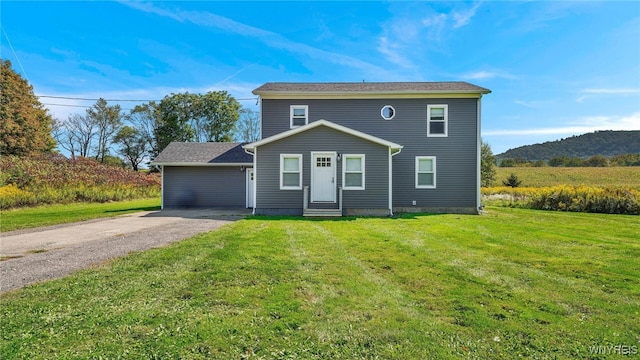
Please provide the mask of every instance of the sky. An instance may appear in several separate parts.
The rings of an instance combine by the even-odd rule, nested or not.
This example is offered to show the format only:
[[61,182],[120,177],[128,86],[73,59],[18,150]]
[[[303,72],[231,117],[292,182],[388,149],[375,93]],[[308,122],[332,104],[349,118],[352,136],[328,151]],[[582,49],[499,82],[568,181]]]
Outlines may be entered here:
[[70,1],[40,2],[3,0],[0,6],[0,56],[12,62],[14,70],[26,78],[54,117],[65,120],[71,113],[82,113],[100,97],[127,110],[147,100],[158,100],[171,93],[227,90],[245,106],[258,110],[252,90],[266,82],[466,81],[492,90],[482,98],[482,136],[496,154],[518,146],[553,140],[600,130],[640,130],[640,1],[570,2],[566,1],[388,2],[361,1],[287,2],[204,1],[188,2],[106,2]]

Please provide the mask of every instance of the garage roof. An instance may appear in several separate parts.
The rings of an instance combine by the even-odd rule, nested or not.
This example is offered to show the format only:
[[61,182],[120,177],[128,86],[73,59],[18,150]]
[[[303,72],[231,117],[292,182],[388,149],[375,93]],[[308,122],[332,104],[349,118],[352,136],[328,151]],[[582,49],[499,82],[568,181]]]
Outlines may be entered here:
[[186,142],[172,142],[153,160],[152,165],[175,166],[220,166],[243,165],[253,165],[253,156],[245,152],[242,146],[247,143],[227,142],[208,142],[204,143]]

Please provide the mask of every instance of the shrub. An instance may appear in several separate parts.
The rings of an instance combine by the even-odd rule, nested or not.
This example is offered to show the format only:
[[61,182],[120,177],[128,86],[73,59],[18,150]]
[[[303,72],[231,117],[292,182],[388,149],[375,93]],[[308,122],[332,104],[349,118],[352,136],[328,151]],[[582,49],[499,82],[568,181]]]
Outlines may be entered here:
[[483,188],[482,193],[486,200],[492,201],[498,205],[502,205],[543,210],[580,212],[617,214],[640,215],[640,191],[632,188],[603,188],[587,186],[571,186],[562,185],[558,186],[536,188],[528,187],[521,188],[501,187]]
[[0,158],[0,185],[3,192],[0,208],[4,209],[12,207],[31,205],[76,202],[80,201],[93,202],[101,202],[152,197],[158,196],[160,191],[160,182],[157,174],[146,174],[106,165],[91,159],[81,158],[74,160],[70,160],[60,155],[47,155],[33,158],[8,156]]
[[520,186],[522,182],[514,173],[511,173],[509,177],[505,180],[503,180],[503,185],[506,186],[514,188]]

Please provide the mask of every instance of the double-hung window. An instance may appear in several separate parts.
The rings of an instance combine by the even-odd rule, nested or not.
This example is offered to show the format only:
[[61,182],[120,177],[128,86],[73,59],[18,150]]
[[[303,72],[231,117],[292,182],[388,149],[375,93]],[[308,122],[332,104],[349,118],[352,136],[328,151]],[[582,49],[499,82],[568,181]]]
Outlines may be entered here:
[[306,125],[308,122],[308,105],[290,105],[290,128],[293,128]]
[[417,156],[415,166],[415,187],[419,189],[429,189],[436,188],[436,157],[430,156]]
[[343,154],[343,177],[342,181],[344,190],[365,190],[365,154]]
[[434,137],[448,137],[448,105],[427,105],[427,136]]
[[302,190],[302,154],[280,154],[280,190]]

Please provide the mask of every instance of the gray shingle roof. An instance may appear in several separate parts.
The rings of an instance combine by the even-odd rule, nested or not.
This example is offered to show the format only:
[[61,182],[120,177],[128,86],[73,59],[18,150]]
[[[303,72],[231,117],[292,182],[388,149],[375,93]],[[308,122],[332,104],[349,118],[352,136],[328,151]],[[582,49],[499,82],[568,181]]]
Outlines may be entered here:
[[252,92],[257,95],[269,93],[279,93],[334,94],[377,93],[479,93],[486,94],[492,91],[466,82],[353,82],[301,83],[269,82],[259,87]]
[[155,158],[152,164],[156,165],[171,164],[187,164],[198,165],[234,163],[253,163],[253,156],[246,153],[242,147],[246,143],[224,142],[217,143],[213,142],[202,143],[186,142],[172,142]]

